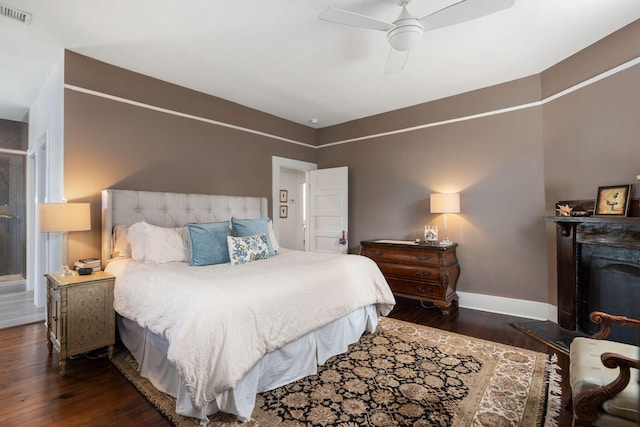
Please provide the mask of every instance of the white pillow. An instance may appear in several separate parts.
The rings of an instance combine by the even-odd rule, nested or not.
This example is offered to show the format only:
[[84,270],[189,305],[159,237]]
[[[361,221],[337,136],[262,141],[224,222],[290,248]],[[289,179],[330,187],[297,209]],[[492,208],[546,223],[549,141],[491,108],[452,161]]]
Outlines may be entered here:
[[127,225],[115,225],[113,233],[113,243],[112,256],[113,258],[120,257],[131,257],[131,247],[127,239],[127,237],[129,226]]
[[280,248],[279,245],[278,241],[276,237],[275,232],[273,228],[273,224],[272,220],[269,220],[268,224],[268,228],[269,236],[272,246],[275,252],[278,252]]
[[130,226],[127,233],[127,239],[131,247],[131,257],[135,260],[150,263],[185,262],[190,260],[188,231],[183,227],[168,228],[152,225],[145,222],[140,222]]

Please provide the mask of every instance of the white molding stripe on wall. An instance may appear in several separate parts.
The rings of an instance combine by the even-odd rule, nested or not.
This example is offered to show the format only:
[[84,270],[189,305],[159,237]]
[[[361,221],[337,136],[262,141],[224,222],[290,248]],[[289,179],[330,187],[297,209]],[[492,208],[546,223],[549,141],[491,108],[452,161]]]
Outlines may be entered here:
[[22,155],[26,156],[28,153],[27,151],[23,150],[8,149],[4,148],[0,148],[0,154],[7,154]]
[[541,100],[515,106],[456,118],[409,127],[381,133],[374,134],[342,140],[320,145],[316,148],[321,148],[353,142],[376,138],[408,132],[459,122],[506,113],[528,108],[537,107],[552,101],[611,76],[636,65],[640,64],[640,57],[636,58],[604,72]]
[[459,301],[459,306],[465,308],[531,319],[540,320],[549,320],[557,323],[557,307],[546,303],[537,302],[525,300],[463,292],[458,291]]
[[318,148],[316,146],[287,138],[269,133],[223,122],[173,110],[144,103],[88,89],[64,83],[65,89],[69,89],[75,91],[135,106],[177,116],[229,128],[286,142],[311,148]]
[[148,104],[88,89],[65,83],[64,88],[79,92],[160,112],[200,121],[282,141],[311,148],[318,149],[348,143],[398,134],[480,118],[487,117],[540,106],[576,91],[634,66],[640,64],[640,56],[604,72],[541,100],[496,110],[435,122],[374,134],[357,137],[333,142],[317,146],[257,130],[202,117]]

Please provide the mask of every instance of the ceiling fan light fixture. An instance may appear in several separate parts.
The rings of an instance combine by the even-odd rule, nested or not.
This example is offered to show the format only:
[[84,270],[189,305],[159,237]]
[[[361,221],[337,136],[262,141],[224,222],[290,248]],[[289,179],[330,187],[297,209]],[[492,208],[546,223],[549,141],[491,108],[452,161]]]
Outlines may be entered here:
[[419,25],[403,25],[395,28],[388,32],[387,37],[389,43],[393,49],[401,51],[407,51],[416,46],[421,39],[423,34],[423,28]]

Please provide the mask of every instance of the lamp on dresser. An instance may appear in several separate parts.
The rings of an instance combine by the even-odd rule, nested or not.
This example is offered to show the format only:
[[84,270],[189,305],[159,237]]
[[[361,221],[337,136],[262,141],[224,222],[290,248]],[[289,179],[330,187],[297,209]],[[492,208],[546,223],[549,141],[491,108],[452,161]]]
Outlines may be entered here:
[[77,231],[85,231],[91,229],[90,214],[90,203],[46,203],[39,205],[40,231],[49,233],[56,232],[62,233],[62,259],[60,275],[72,274],[67,265],[68,253],[68,232]]
[[453,242],[449,240],[447,229],[447,213],[460,213],[460,193],[434,193],[430,195],[430,213],[444,213],[444,238],[440,243],[441,245],[446,246],[451,245]]

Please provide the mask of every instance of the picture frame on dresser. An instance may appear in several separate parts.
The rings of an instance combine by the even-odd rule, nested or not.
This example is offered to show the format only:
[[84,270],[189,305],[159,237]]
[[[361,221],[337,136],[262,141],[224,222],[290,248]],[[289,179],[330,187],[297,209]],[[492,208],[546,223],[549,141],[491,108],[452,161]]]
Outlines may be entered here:
[[594,208],[594,216],[614,216],[625,217],[628,215],[631,190],[632,184],[622,184],[624,185],[603,186],[599,186]]

